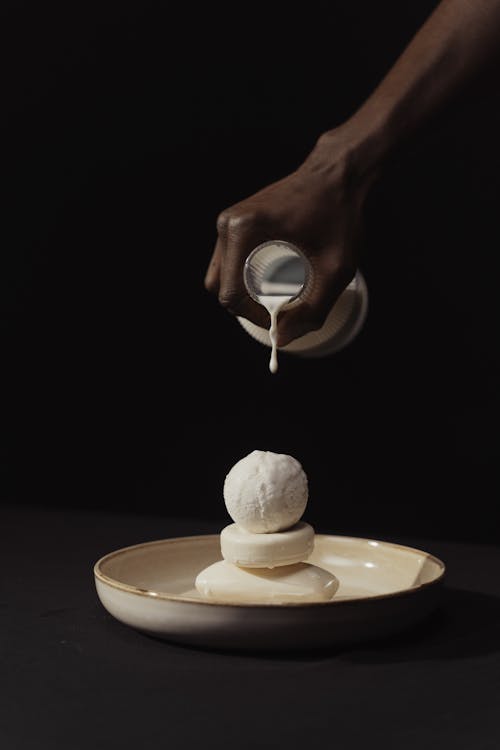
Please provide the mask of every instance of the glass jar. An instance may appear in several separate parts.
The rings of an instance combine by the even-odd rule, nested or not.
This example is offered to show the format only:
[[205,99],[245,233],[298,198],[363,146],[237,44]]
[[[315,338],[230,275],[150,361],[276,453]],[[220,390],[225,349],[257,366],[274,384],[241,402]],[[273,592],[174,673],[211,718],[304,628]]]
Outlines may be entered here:
[[[279,240],[272,240],[257,246],[249,255],[245,263],[244,278],[246,288],[252,298],[261,303],[260,296],[281,296],[288,299],[283,309],[300,298],[306,291],[312,279],[313,271],[310,263],[302,251],[291,243]],[[322,327],[297,338],[279,350],[307,357],[322,357],[338,351],[352,341],[360,330],[366,318],[368,306],[368,292],[366,283],[361,273],[357,271],[354,277],[332,307]],[[240,324],[252,337],[264,345],[272,346],[268,330],[258,326],[244,318],[238,317]]]

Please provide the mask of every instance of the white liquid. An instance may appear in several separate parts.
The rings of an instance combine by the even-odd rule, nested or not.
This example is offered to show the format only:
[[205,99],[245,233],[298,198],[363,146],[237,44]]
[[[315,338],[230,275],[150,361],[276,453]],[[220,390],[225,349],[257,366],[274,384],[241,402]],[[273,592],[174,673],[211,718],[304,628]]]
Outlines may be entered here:
[[282,308],[292,299],[294,295],[258,295],[259,303],[263,305],[270,314],[271,322],[269,332],[272,347],[269,368],[272,373],[276,373],[278,369],[277,350],[277,332],[278,334],[277,323],[278,315]]

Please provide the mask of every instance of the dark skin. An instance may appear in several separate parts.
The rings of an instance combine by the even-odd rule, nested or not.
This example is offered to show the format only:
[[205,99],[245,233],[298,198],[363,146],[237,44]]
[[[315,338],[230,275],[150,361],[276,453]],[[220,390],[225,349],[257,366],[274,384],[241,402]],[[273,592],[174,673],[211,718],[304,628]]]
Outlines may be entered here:
[[500,49],[500,0],[442,0],[378,87],[354,115],[342,125],[321,135],[313,150],[297,170],[246,199],[222,211],[217,220],[218,239],[205,279],[205,285],[231,313],[244,317],[263,327],[269,327],[269,315],[264,308],[249,297],[243,282],[243,268],[246,257],[261,242],[273,239],[287,240],[300,247],[313,265],[313,282],[302,299],[280,314],[278,344],[284,346],[294,339],[321,326],[332,306],[352,278],[359,263],[363,231],[365,202],[371,188],[399,149],[404,148],[446,103],[466,89],[467,83],[486,65],[498,60]]

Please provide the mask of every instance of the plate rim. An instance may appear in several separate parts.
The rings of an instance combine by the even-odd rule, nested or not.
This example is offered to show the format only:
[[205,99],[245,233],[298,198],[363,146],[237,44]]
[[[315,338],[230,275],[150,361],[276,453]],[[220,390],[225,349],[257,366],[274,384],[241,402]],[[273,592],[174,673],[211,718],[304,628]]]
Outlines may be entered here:
[[442,583],[446,570],[446,565],[443,560],[424,550],[406,545],[372,538],[333,534],[327,534],[317,533],[316,537],[336,538],[349,541],[372,542],[404,550],[413,554],[418,553],[424,555],[438,565],[439,571],[438,575],[430,581],[384,594],[347,599],[334,599],[318,602],[295,602],[260,604],[248,602],[226,602],[214,600],[207,600],[145,589],[121,582],[108,576],[101,571],[102,564],[114,557],[134,549],[168,543],[176,543],[188,540],[194,541],[198,540],[219,539],[220,534],[213,534],[191,535],[176,537],[169,537],[126,546],[109,552],[97,560],[93,567],[94,576],[96,580],[120,591],[154,600],[174,602],[186,604],[207,605],[214,607],[256,608],[260,607],[265,609],[302,608],[351,605],[380,600],[398,598],[418,593],[424,590]]

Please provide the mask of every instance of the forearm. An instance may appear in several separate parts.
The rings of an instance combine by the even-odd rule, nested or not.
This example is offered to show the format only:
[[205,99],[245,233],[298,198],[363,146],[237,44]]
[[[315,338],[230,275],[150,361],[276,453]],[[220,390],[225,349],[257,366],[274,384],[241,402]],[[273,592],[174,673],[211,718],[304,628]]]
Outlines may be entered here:
[[338,142],[339,138],[346,141],[346,149],[354,150],[361,170],[369,176],[376,176],[394,153],[412,138],[419,129],[431,120],[447,102],[456,97],[482,68],[500,58],[500,0],[443,0],[418,32],[378,87],[358,110],[341,128],[324,135],[321,140],[321,150],[328,149],[329,135]]

